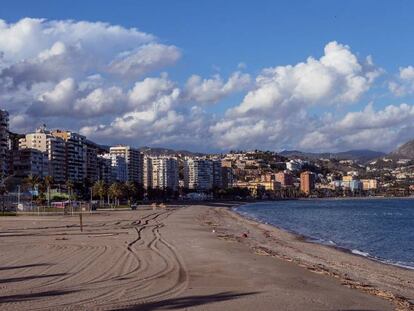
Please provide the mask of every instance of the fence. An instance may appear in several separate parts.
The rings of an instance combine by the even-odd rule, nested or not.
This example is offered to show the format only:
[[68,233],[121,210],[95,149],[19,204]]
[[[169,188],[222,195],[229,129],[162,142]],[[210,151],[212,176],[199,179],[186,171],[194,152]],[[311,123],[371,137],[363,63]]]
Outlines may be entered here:
[[0,196],[0,215],[36,215],[40,216],[53,215],[72,215],[82,213],[90,213],[98,207],[92,202],[71,201],[57,202],[52,202],[47,205],[37,205],[30,195],[27,195],[15,193],[8,193]]

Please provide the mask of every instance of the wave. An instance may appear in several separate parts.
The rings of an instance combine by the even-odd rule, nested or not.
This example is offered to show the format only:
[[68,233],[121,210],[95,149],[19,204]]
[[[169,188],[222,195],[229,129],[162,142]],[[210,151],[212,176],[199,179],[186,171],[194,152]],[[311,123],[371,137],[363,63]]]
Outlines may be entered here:
[[356,255],[362,256],[365,257],[370,257],[370,254],[368,252],[364,252],[356,249],[352,249],[351,252],[352,253]]

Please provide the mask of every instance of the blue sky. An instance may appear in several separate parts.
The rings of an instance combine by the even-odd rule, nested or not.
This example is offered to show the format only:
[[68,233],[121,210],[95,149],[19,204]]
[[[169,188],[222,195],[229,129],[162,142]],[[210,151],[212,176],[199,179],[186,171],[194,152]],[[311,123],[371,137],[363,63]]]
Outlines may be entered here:
[[[206,80],[217,74],[225,82],[235,72],[239,71],[250,76],[251,86],[230,91],[210,105],[193,101],[186,108],[182,105],[173,109],[177,118],[187,124],[196,120],[190,116],[190,105],[204,111],[203,128],[193,129],[198,136],[202,132],[208,133],[195,139],[189,139],[182,133],[171,131],[153,139],[150,132],[143,135],[126,133],[117,137],[107,128],[113,121],[114,115],[100,115],[95,118],[89,112],[87,121],[74,124],[64,113],[48,114],[42,117],[51,125],[64,124],[74,125],[74,130],[85,129],[84,133],[93,134],[94,138],[105,143],[123,142],[139,145],[159,145],[174,146],[198,150],[225,150],[231,148],[262,148],[276,150],[291,148],[340,150],[346,148],[360,148],[365,146],[379,150],[390,150],[410,137],[412,119],[384,121],[388,128],[387,133],[378,125],[372,126],[378,118],[360,127],[360,132],[352,132],[350,137],[343,139],[347,132],[342,128],[335,137],[331,135],[332,129],[338,127],[348,113],[362,112],[370,102],[375,116],[384,119],[385,107],[391,105],[398,107],[405,102],[410,107],[413,97],[410,73],[407,79],[401,79],[399,70],[413,65],[414,46],[412,38],[414,2],[410,1],[188,1],[15,1],[2,1],[0,16],[9,26],[27,17],[61,21],[69,20],[107,23],[111,25],[119,25],[126,29],[135,28],[142,32],[155,36],[157,44],[176,47],[181,53],[174,62],[156,68],[130,80],[117,80],[105,81],[105,87],[116,85],[128,91],[135,83],[149,77],[158,77],[166,71],[169,80],[174,82],[184,94],[184,86],[191,75],[196,75]],[[254,81],[263,73],[263,69],[278,66],[294,66],[311,56],[319,60],[324,54],[324,48],[331,41],[347,47],[362,65],[370,54],[379,73],[374,82],[369,82],[350,105],[340,100],[332,105],[322,104],[330,98],[318,98],[317,102],[305,107],[306,98],[300,103],[292,103],[292,110],[307,114],[289,124],[283,124],[288,117],[285,113],[275,115],[280,121],[271,128],[257,129],[257,136],[234,137],[237,132],[255,132],[252,126],[265,120],[265,128],[272,120],[266,112],[247,123],[239,114],[236,119],[229,110],[240,105],[249,93],[260,88]],[[303,135],[291,135],[291,130],[302,131],[297,125],[304,122],[313,122],[314,137],[306,139]],[[90,129],[92,122],[100,122],[105,131],[98,135]],[[15,130],[27,130],[28,125],[15,120]],[[234,123],[222,131],[212,130],[217,124]],[[402,91],[391,91],[390,83],[404,84]],[[280,101],[272,104],[272,113],[284,104]],[[212,135],[216,139],[224,137],[224,143],[218,144],[209,139]],[[371,136],[383,135],[385,141],[374,141]],[[337,120],[330,120],[328,126],[325,119],[328,112]],[[124,110],[117,115],[121,118],[132,111]],[[282,89],[291,96],[297,97],[293,90]],[[41,122],[42,116],[38,112],[34,122]],[[318,142],[319,146],[310,145],[308,140]],[[50,81],[49,88],[61,81]],[[26,111],[16,109],[16,113],[27,113],[30,109]],[[162,120],[158,114],[153,121]],[[13,59],[14,64],[23,59]],[[359,117],[351,114],[348,119]],[[46,86],[42,85],[42,91],[46,92]],[[32,96],[37,100],[39,92]],[[335,81],[344,77],[333,77]]]

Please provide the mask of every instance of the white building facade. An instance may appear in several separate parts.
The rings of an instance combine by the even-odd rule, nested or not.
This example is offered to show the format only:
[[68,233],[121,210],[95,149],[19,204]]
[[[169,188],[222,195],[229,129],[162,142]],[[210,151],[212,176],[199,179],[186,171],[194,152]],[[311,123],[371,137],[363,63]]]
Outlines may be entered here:
[[214,172],[213,161],[206,159],[187,159],[184,164],[184,187],[190,189],[200,191],[212,190],[214,183]]
[[44,128],[40,128],[34,133],[30,133],[26,134],[25,138],[19,139],[19,149],[35,149],[46,154],[48,161],[48,175],[52,176],[55,183],[63,184],[66,180],[66,148],[65,141],[58,137],[53,136],[50,132],[45,130]]
[[165,190],[166,189],[170,189],[177,192],[179,186],[178,177],[178,162],[176,158],[170,157],[155,157],[150,159],[151,165],[151,181],[150,181],[152,188],[157,188]]
[[112,165],[114,174],[113,176],[115,180],[122,182],[128,181],[143,184],[143,170],[144,158],[142,153],[138,150],[133,148],[129,146],[116,146],[110,148],[110,154],[112,161]]
[[1,183],[2,179],[6,177],[8,168],[7,166],[8,160],[8,155],[9,125],[9,115],[7,111],[3,110],[0,109],[0,181]]

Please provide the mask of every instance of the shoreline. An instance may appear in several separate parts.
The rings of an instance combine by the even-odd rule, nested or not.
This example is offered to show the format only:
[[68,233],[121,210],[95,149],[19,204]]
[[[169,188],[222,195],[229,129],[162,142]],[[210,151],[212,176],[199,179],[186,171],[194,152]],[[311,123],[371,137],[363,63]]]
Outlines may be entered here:
[[246,229],[249,234],[247,238],[234,236],[234,232],[232,233],[222,229],[213,229],[219,232],[218,237],[234,239],[250,247],[255,253],[266,256],[271,256],[285,261],[292,262],[299,266],[316,273],[323,274],[340,280],[342,285],[351,288],[355,288],[370,294],[393,302],[396,306],[396,310],[414,310],[414,270],[386,263],[353,253],[347,249],[343,249],[333,246],[309,241],[306,236],[294,233],[270,224],[266,224],[259,221],[238,213],[235,209],[248,203],[237,204],[230,204],[226,207],[215,209],[223,218],[227,217]]
[[[410,271],[414,271],[414,266],[410,266],[396,263],[391,261],[387,261],[387,259],[381,259],[371,255],[363,250],[355,249],[350,249],[336,244],[332,241],[323,241],[319,239],[309,236],[305,235],[301,233],[278,226],[274,224],[265,222],[250,215],[237,211],[239,207],[251,204],[252,203],[245,203],[237,206],[230,207],[231,211],[244,218],[262,225],[268,225],[280,230],[284,231],[295,236],[299,239],[303,241],[311,244],[320,245],[332,248],[345,253],[360,257],[371,260],[371,261],[383,264],[388,266],[392,266],[400,268],[406,270]],[[266,202],[272,202],[271,200]],[[333,244],[328,243],[332,242]]]
[[[217,311],[226,310],[274,310],[276,306],[284,310],[412,310],[405,297],[414,297],[414,281],[401,289],[403,277],[400,270],[386,268],[395,279],[381,279],[376,281],[398,287],[388,291],[378,289],[370,282],[363,280],[355,281],[352,271],[358,268],[358,262],[368,262],[318,245],[312,245],[273,227],[255,223],[231,211],[230,207],[243,204],[239,202],[215,203],[193,205],[170,205],[154,209],[149,205],[135,211],[105,211],[85,216],[81,233],[77,217],[32,217],[24,216],[14,219],[0,219],[0,276],[2,280],[0,298],[0,310],[134,310],[148,311],[174,309]],[[336,262],[349,262],[348,277],[341,271],[330,268],[323,258]],[[374,276],[379,274],[371,269]]]

